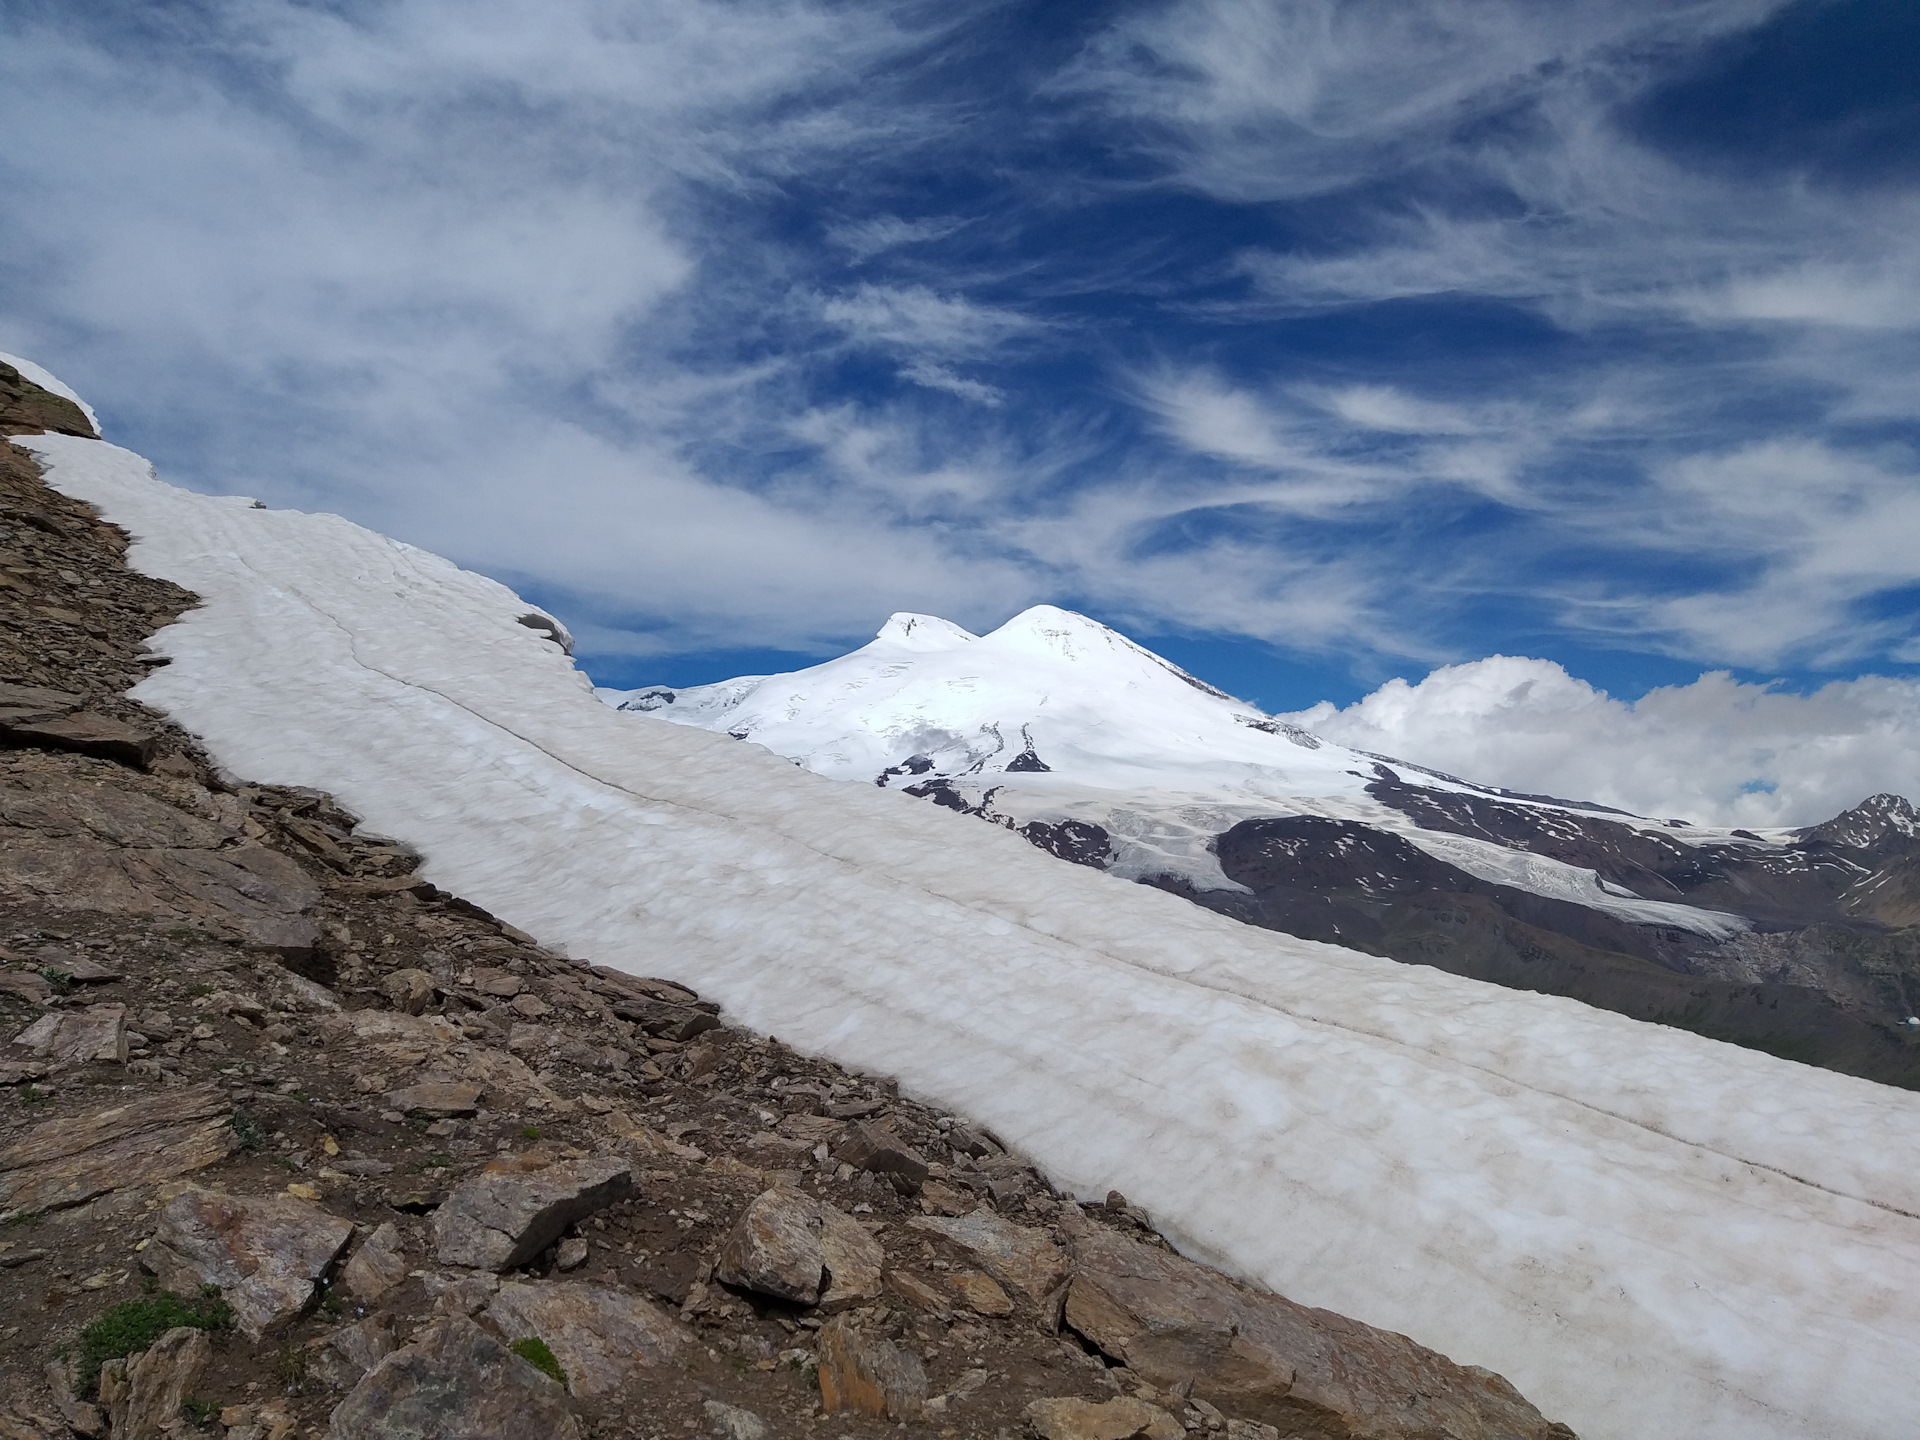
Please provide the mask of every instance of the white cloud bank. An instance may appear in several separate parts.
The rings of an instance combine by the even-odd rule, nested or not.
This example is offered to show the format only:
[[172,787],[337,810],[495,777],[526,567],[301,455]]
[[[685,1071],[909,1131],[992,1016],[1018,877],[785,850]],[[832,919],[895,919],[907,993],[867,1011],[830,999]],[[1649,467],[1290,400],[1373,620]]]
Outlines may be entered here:
[[1804,826],[1829,818],[1874,793],[1888,791],[1920,798],[1920,682],[1873,676],[1832,683],[1804,696],[1739,681],[1724,671],[1705,674],[1691,684],[1656,688],[1634,703],[1615,699],[1548,660],[1498,655],[1436,670],[1415,685],[1396,678],[1343,710],[1326,702],[1288,717],[1339,743],[1398,757],[1485,784],[1602,803],[1642,814],[1745,827]]

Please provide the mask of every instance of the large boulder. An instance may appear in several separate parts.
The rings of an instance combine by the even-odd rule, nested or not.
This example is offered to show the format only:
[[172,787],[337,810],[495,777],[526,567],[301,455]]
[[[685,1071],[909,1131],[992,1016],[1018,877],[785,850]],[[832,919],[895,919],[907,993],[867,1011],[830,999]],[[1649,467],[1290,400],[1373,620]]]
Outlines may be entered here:
[[250,1199],[192,1187],[168,1202],[142,1261],[168,1290],[191,1295],[207,1284],[218,1286],[233,1310],[236,1326],[255,1340],[300,1316],[315,1297],[315,1285],[344,1250],[354,1232],[351,1223],[290,1195]]
[[1273,1424],[1282,1434],[1307,1440],[1573,1440],[1568,1428],[1548,1422],[1503,1377],[1478,1367],[1459,1365],[1399,1334],[1251,1289],[1167,1251],[1100,1227],[1086,1226],[1073,1242],[1074,1271],[1066,1298],[1065,1323],[1159,1389],[1179,1388],[1236,1419]]
[[328,1440],[536,1440],[578,1440],[579,1428],[567,1409],[562,1387],[494,1339],[470,1319],[457,1315],[437,1320],[408,1345],[382,1358],[331,1413]]
[[509,1340],[537,1337],[550,1348],[565,1374],[569,1390],[577,1396],[592,1397],[616,1390],[638,1369],[670,1365],[693,1340],[692,1334],[646,1299],[624,1290],[581,1282],[524,1284],[502,1283],[485,1316]]
[[523,1266],[557,1240],[568,1226],[637,1193],[630,1164],[607,1156],[548,1163],[534,1155],[497,1161],[456,1188],[434,1214],[436,1252],[439,1262],[499,1272]]
[[885,1254],[877,1241],[857,1222],[834,1207],[783,1187],[775,1187],[755,1198],[724,1241],[716,1263],[715,1278],[735,1287],[834,1311],[880,1297]]

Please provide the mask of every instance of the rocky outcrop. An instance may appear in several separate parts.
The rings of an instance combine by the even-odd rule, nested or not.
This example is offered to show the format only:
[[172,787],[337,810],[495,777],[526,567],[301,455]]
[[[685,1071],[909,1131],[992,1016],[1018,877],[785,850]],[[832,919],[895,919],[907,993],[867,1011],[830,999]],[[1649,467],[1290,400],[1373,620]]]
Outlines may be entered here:
[[0,361],[0,435],[49,432],[96,438],[97,432],[80,407],[64,397],[52,393],[25,378],[14,366]]
[[1283,1434],[1309,1440],[1420,1440],[1441,1434],[1455,1440],[1568,1440],[1572,1432],[1541,1417],[1508,1383],[1490,1371],[1457,1365],[1407,1338],[1245,1287],[1193,1262],[1106,1229],[1088,1226],[1075,1237],[1065,1323],[1156,1388],[1188,1394],[1235,1418],[1276,1425]]
[[236,839],[229,825],[170,803],[165,781],[140,787],[123,770],[92,774],[54,770],[0,791],[0,887],[35,895],[56,909],[187,922],[295,960],[312,955],[320,934],[310,915],[322,892],[297,863],[267,846]]
[[921,1217],[909,1222],[914,1228],[941,1236],[962,1249],[1005,1284],[1040,1302],[1047,1298],[1067,1276],[1069,1265],[1067,1254],[1048,1231],[1017,1225],[984,1207],[960,1217]]
[[347,1293],[364,1302],[375,1302],[406,1279],[408,1268],[407,1254],[398,1227],[391,1221],[385,1221],[356,1249],[341,1271],[340,1281]]

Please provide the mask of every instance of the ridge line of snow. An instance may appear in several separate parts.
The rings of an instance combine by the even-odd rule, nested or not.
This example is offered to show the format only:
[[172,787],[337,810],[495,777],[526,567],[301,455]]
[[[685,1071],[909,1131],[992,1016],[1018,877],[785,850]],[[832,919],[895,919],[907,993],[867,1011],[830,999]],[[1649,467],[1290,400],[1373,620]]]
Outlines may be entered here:
[[[637,791],[578,765],[526,735],[433,686],[404,678],[362,657],[352,629],[304,596],[309,611],[336,627],[346,639],[355,663],[403,688],[425,692],[532,747],[581,778],[642,801],[721,819],[723,812]],[[1831,1187],[1786,1169],[1757,1162],[1701,1140],[1667,1130],[1625,1112],[1594,1104],[1558,1087],[1528,1082],[1527,1087],[1546,1097],[1561,1100],[1621,1122],[1669,1142],[1714,1153],[1730,1161],[1769,1170],[1787,1180],[1839,1198],[1874,1206],[1906,1218],[1920,1219],[1920,1211],[1909,1211],[1866,1195]],[[1413,1053],[1421,1053],[1403,1039],[1385,1031],[1295,1009],[1242,988],[1209,978],[1180,975],[1133,958],[1109,957],[1120,964],[1229,995],[1298,1020],[1327,1025]],[[1457,1062],[1492,1077],[1511,1080],[1498,1071],[1469,1061]],[[842,866],[850,863],[829,851],[806,846],[826,861]],[[880,876],[882,883],[909,890],[916,888],[892,877]],[[993,913],[963,900],[959,903],[985,917]],[[259,573],[245,556],[235,556],[240,564]],[[802,837],[786,836],[791,843],[808,845]]]

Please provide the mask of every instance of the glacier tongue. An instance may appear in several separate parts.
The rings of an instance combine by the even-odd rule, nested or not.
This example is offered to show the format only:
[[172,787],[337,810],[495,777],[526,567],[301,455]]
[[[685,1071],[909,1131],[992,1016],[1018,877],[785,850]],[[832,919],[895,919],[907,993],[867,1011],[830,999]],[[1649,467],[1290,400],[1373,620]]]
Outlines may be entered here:
[[[874,785],[836,785],[720,734],[638,721],[599,704],[561,650],[517,622],[527,607],[501,586],[333,517],[263,510],[160,485],[140,458],[95,440],[28,436],[58,489],[94,502],[138,537],[131,561],[206,598],[156,641],[174,661],[140,687],[240,774],[331,789],[372,824],[422,847],[428,877],[581,957],[686,978],[748,1023],[865,1067],[988,1122],[1070,1186],[1137,1197],[1195,1254],[1498,1371],[1588,1439],[1879,1440],[1912,1431],[1912,1380],[1920,1361],[1920,1097],[1593,1010],[1245,927],[1159,893],[1054,862],[995,826],[969,825]],[[1247,730],[1290,773],[1338,782],[1322,752]],[[1119,684],[1135,683],[1138,658],[1113,651]],[[1170,702],[1156,717],[1176,733],[1191,713]]]

